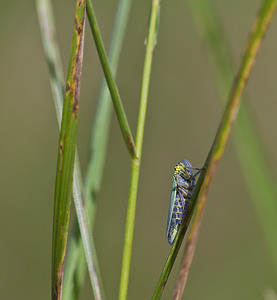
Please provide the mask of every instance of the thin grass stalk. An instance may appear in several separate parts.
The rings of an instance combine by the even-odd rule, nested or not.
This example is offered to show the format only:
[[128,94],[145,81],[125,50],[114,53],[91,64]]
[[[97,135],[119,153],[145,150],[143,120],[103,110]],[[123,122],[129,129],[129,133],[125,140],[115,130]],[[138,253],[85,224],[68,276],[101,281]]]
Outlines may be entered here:
[[[277,198],[276,188],[273,182],[273,177],[265,159],[263,150],[259,138],[253,129],[253,122],[248,111],[246,103],[243,102],[234,127],[234,138],[237,151],[244,174],[247,185],[255,206],[263,228],[267,243],[272,254],[276,268],[277,264],[277,243],[276,230],[273,229],[277,227],[277,212],[275,199]],[[220,25],[212,8],[211,5],[201,0],[196,1],[189,1],[190,7],[206,43],[214,64],[215,71],[221,94],[222,99],[227,92],[232,73],[230,60],[223,34],[219,31]],[[195,228],[199,223],[193,225],[185,249],[180,267],[178,279],[175,289],[173,299],[181,299],[186,282],[190,265],[193,255],[198,232],[199,228]]]
[[[237,153],[244,176],[246,184],[261,224],[268,247],[271,253],[277,270],[277,233],[275,229],[277,226],[277,191],[273,173],[265,157],[265,152],[262,146],[261,138],[255,130],[255,125],[246,101],[243,100],[234,127],[234,139]],[[229,52],[226,45],[225,36],[220,30],[221,25],[211,4],[204,0],[190,0],[188,3],[196,23],[198,27],[212,61],[218,86],[222,101],[224,101],[225,96],[228,92],[232,77],[232,66]]]
[[121,131],[126,145],[130,155],[132,159],[137,158],[136,150],[133,138],[127,118],[124,109],[119,93],[118,89],[113,76],[103,42],[101,37],[99,28],[93,6],[91,0],[87,0],[87,9],[88,19],[90,24],[94,39],[95,43],[102,66],[110,92]]
[[[90,225],[87,216],[84,218],[81,217],[85,210],[83,204],[78,202],[77,205],[75,202],[75,207],[79,225],[81,237],[80,238],[80,245],[83,245],[84,251],[81,253],[85,253],[84,264],[86,259],[90,280],[93,290],[95,299],[102,300],[100,299],[105,299],[104,294],[104,290],[100,275],[99,267],[98,262],[96,255],[96,250],[93,239],[91,238]],[[81,187],[76,188],[73,184],[73,195],[74,199],[83,198],[77,194]],[[74,182],[78,182],[76,178],[74,178]],[[75,177],[76,172],[74,172]],[[67,299],[69,298],[64,298]]]
[[[63,102],[64,86],[65,86],[59,48],[56,39],[56,34],[51,2],[48,0],[37,0],[36,2],[40,25],[45,55],[46,56],[50,72],[50,81],[55,105],[59,128],[61,126]],[[84,246],[86,254],[92,287],[93,285],[94,287],[95,294],[99,294],[101,283],[98,283],[99,274],[95,270],[95,266],[97,263],[96,253],[93,246],[93,241],[90,240],[90,229],[89,229],[87,216],[84,207],[82,206],[83,198],[81,193],[82,181],[80,170],[78,155],[76,150],[76,153],[73,180],[73,197],[82,234],[84,238]]]
[[[197,208],[196,213],[186,246],[184,255],[182,261],[177,285],[174,294],[173,299],[181,299],[185,286],[189,271],[190,266],[193,258],[199,232],[202,221],[208,193],[210,184],[215,172],[215,169],[223,153],[228,138],[225,133],[226,140],[223,138],[224,134],[218,137],[218,142],[213,146],[214,151],[211,158],[211,164],[213,161],[213,171],[210,166],[211,172],[207,174],[207,179],[204,183],[199,195],[200,202]],[[229,107],[232,107],[232,102],[235,101],[239,102],[246,82],[249,76],[261,43],[275,10],[277,2],[275,1],[264,1],[259,14],[255,21],[252,29],[252,33],[248,41],[243,59],[242,60],[241,66],[237,76],[234,81],[233,86],[229,100]],[[233,106],[235,110],[233,118],[230,118],[230,121],[234,121],[235,115],[238,108],[238,104]],[[210,182],[208,182],[209,176],[210,174]],[[276,233],[274,238],[276,240]]]
[[142,150],[146,112],[147,107],[149,86],[152,62],[153,54],[157,39],[158,23],[159,19],[160,1],[156,0],[153,0],[152,5],[147,37],[146,42],[146,53],[143,72],[141,94],[137,128],[136,143],[138,159],[133,158],[131,162],[131,173],[129,195],[126,220],[125,231],[124,244],[122,260],[121,274],[119,294],[119,300],[125,300],[127,296],[129,278],[133,236],[134,228],[138,183],[139,179],[140,163]]
[[[98,103],[92,128],[89,159],[84,187],[85,203],[91,223],[91,228],[93,228],[95,219],[96,208],[96,204],[95,200],[100,188],[104,166],[105,159],[107,151],[107,144],[110,126],[112,106],[110,94],[105,79],[103,79],[100,92]],[[78,225],[75,221],[73,227],[73,231],[69,238],[68,252],[66,258],[63,295],[64,298],[70,300],[78,299],[81,290],[84,284],[86,272],[85,258]],[[118,9],[116,15],[109,54],[109,62],[114,75],[116,74],[123,41],[126,30],[132,1],[130,0],[119,0]]]
[[[201,223],[202,218],[210,186],[222,156],[228,139],[239,108],[241,96],[258,52],[262,40],[272,18],[276,5],[276,1],[269,0],[263,2],[259,15],[254,24],[238,71],[234,81],[227,105],[221,123],[210,151],[204,165],[206,172],[200,175],[191,202],[191,210],[193,211],[196,206],[196,200],[198,195],[199,203],[195,215],[193,228],[199,228]],[[174,243],[152,299],[160,299],[161,295],[166,283],[174,261],[177,255],[175,253],[179,248],[179,239],[183,238],[184,232],[188,226],[189,219],[188,221],[182,223],[180,230]],[[196,245],[196,239],[190,240],[190,244]],[[187,270],[189,270],[191,260],[186,265]]]
[[44,51],[48,65],[50,76],[50,84],[52,92],[58,123],[59,129],[61,125],[63,104],[65,89],[65,82],[61,60],[60,52],[56,38],[55,22],[54,21],[52,5],[50,0],[36,0],[37,12],[41,31],[41,35]]
[[67,240],[69,218],[71,198],[76,143],[78,119],[80,94],[81,73],[82,69],[84,41],[85,17],[85,9],[86,5],[85,1],[78,0],[76,6],[75,21],[71,48],[71,52],[64,102],[59,144],[55,194],[54,207],[53,230],[52,261],[52,299],[61,299],[63,278],[64,264]]

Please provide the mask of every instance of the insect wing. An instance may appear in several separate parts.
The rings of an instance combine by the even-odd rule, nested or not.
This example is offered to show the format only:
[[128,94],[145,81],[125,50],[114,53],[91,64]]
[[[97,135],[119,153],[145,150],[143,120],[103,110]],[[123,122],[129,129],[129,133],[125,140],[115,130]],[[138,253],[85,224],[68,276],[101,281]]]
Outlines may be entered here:
[[169,207],[167,223],[166,236],[167,237],[168,237],[170,230],[172,215],[174,204],[176,196],[177,184],[175,176],[173,176],[172,183],[171,194]]

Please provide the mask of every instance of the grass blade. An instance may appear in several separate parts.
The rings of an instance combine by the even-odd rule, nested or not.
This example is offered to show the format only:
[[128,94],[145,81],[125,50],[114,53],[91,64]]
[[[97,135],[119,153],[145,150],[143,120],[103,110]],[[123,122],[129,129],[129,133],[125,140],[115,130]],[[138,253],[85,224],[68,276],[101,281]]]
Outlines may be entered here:
[[[37,7],[44,49],[50,72],[50,80],[56,111],[59,127],[61,125],[63,101],[64,89],[64,83],[62,67],[58,46],[55,37],[55,27],[51,4],[50,0],[36,0]],[[94,267],[97,263],[96,253],[91,238],[90,230],[86,213],[82,203],[83,203],[82,192],[82,181],[80,173],[80,169],[78,156],[76,152],[73,180],[73,198],[75,205],[79,224],[84,242],[84,246],[86,254],[91,281],[92,286],[94,290],[95,295],[99,295],[99,291],[101,286],[98,282],[99,274],[97,275]],[[82,241],[80,241],[82,249],[83,249]]]
[[131,174],[129,194],[127,213],[125,229],[124,246],[123,251],[119,297],[120,300],[124,300],[127,298],[127,294],[129,278],[131,256],[135,217],[137,193],[140,166],[140,162],[142,150],[143,138],[145,121],[149,86],[152,62],[153,53],[157,37],[157,28],[160,5],[160,1],[156,0],[153,0],[148,31],[146,49],[146,54],[144,64],[142,84],[140,102],[140,106],[138,120],[136,142],[138,159],[133,158],[131,164]]
[[[241,108],[234,126],[234,139],[241,165],[244,172],[244,176],[258,215],[260,219],[269,248],[271,252],[277,268],[277,242],[276,231],[273,229],[277,227],[276,189],[270,172],[270,168],[266,167],[267,163],[265,160],[263,151],[259,138],[253,129],[253,122],[248,112],[246,103],[242,102]],[[204,1],[199,0],[197,1],[189,1],[191,9],[205,41],[212,57],[220,90],[222,97],[227,91],[232,72],[231,68],[230,59],[228,56],[226,46],[224,43],[224,38],[219,29],[219,23],[210,5]],[[189,269],[193,256],[199,228],[195,228],[200,222],[193,224],[183,256],[173,299],[179,299],[183,293],[187,278]]]
[[36,0],[37,10],[41,31],[41,34],[44,50],[48,65],[50,74],[50,83],[52,91],[56,112],[59,127],[59,129],[61,125],[63,104],[65,89],[65,83],[58,44],[57,44],[55,27],[53,14],[50,0]]
[[[50,0],[37,0],[37,7],[44,49],[50,72],[50,81],[55,104],[57,117],[59,125],[61,125],[63,101],[64,89],[64,82],[61,61],[58,46],[55,37],[55,27],[51,4]],[[82,204],[83,203],[82,190],[82,181],[80,173],[80,169],[78,156],[76,152],[73,180],[73,199],[75,204],[79,225],[84,242],[84,246],[87,260],[91,282],[95,295],[98,295],[102,284],[98,283],[99,274],[97,275],[94,267],[97,263],[96,253],[93,242],[91,239],[90,229],[88,223],[88,219],[84,208]],[[83,250],[83,247],[82,241],[80,241],[81,246]],[[74,261],[73,257],[71,261]],[[100,298],[99,296],[95,298]]]
[[[272,18],[276,5],[276,1],[268,0],[263,2],[259,15],[253,26],[252,31],[247,43],[246,49],[244,53],[240,67],[235,78],[226,108],[221,123],[210,151],[205,163],[206,172],[201,174],[197,183],[191,202],[191,210],[193,211],[196,206],[197,195],[199,199],[199,204],[195,213],[194,228],[199,228],[200,226],[210,186],[218,165],[222,156],[234,122],[235,121],[241,98],[241,96],[253,65],[263,37],[268,27],[269,22]],[[188,226],[189,218],[187,221],[182,223],[181,228],[171,250],[160,278],[152,299],[160,299],[161,295],[166,283],[181,244],[181,240]],[[189,242],[194,245],[197,243],[195,239]]]
[[[273,174],[265,158],[264,151],[261,139],[254,130],[254,123],[247,107],[247,101],[242,101],[241,107],[234,128],[234,139],[241,167],[244,173],[244,177],[258,216],[261,222],[265,237],[275,263],[277,270],[277,240],[275,227],[277,229],[277,192]],[[188,1],[188,2],[203,39],[206,45],[212,60],[222,100],[224,100],[224,96],[228,92],[232,77],[231,56],[228,52],[224,38],[224,34],[220,30],[220,23],[211,5],[205,1],[201,0]]]
[[[94,294],[95,299],[99,300],[104,299],[104,291],[102,283],[100,280],[100,274],[98,265],[98,261],[96,255],[96,251],[93,239],[91,237],[90,227],[87,216],[84,209],[83,202],[78,201],[75,205],[76,212],[81,235],[80,242],[80,247],[83,246],[86,260],[88,268],[90,279],[92,286]],[[74,199],[83,199],[81,195],[77,195],[81,189],[81,186],[76,186],[76,184],[73,184],[73,195]],[[73,176],[74,183],[79,183],[76,177],[78,172],[74,172],[74,178]],[[83,214],[85,214],[85,218],[82,217]],[[68,300],[69,298],[64,297]]]
[[[90,154],[84,187],[85,203],[92,228],[94,223],[96,206],[95,199],[99,191],[107,149],[107,143],[110,125],[112,104],[109,91],[106,84],[105,79],[103,79],[97,108],[92,128],[90,147]],[[73,231],[69,239],[68,252],[66,258],[63,294],[64,298],[69,300],[78,299],[81,289],[84,284],[86,272],[85,258],[81,238],[77,222],[73,226]],[[116,74],[119,59],[124,35],[126,30],[131,4],[132,0],[120,0],[119,3],[114,26],[113,36],[109,53],[109,60],[113,74]]]
[[85,9],[86,5],[85,0],[77,0],[75,19],[68,75],[65,94],[59,145],[55,193],[54,208],[53,231],[52,260],[52,299],[61,299],[65,253],[67,240],[68,228],[73,176],[76,142],[78,118],[80,90],[81,75],[83,56],[84,40],[85,18]]
[[93,35],[98,53],[102,66],[110,92],[113,102],[115,110],[124,140],[128,150],[132,158],[137,158],[137,154],[132,134],[130,128],[123,106],[111,69],[108,60],[107,56],[101,36],[93,7],[91,0],[87,0],[87,10],[88,18]]

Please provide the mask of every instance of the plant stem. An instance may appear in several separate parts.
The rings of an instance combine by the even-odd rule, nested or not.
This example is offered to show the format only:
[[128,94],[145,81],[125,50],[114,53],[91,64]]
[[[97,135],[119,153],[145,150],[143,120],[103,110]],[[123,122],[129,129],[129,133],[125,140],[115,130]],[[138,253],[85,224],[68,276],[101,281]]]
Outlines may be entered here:
[[160,2],[159,0],[153,0],[148,31],[146,53],[144,65],[142,84],[140,102],[140,106],[138,120],[136,142],[138,159],[132,159],[131,166],[131,173],[129,195],[125,231],[123,254],[122,260],[121,277],[119,295],[119,300],[126,300],[127,295],[132,248],[136,206],[137,193],[139,177],[140,163],[142,149],[144,129],[147,105],[151,69],[152,63],[153,51],[155,46],[157,35],[157,27],[159,14]]
[[135,146],[130,128],[124,109],[116,84],[113,77],[104,46],[100,33],[100,32],[93,7],[91,0],[87,0],[87,12],[89,21],[97,49],[98,53],[106,79],[110,92],[113,102],[115,110],[124,140],[128,150],[132,158],[137,158],[137,155]]
[[[193,224],[197,224],[192,227],[198,229],[200,226],[210,186],[222,156],[234,122],[236,118],[241,98],[241,96],[257,55],[262,39],[268,27],[268,25],[273,15],[274,10],[276,6],[276,1],[268,0],[263,2],[259,15],[253,26],[239,69],[233,83],[233,85],[225,111],[220,125],[211,148],[204,165],[206,172],[201,173],[191,200],[191,210],[194,211],[196,204],[197,208]],[[182,239],[188,226],[189,219],[182,223],[181,227],[169,255],[159,280],[152,299],[160,299],[177,254],[180,247],[180,243],[179,239]],[[190,240],[190,244],[196,245],[196,239]],[[187,266],[189,270],[191,259]],[[199,201],[198,206],[197,201]]]
[[[107,144],[111,118],[112,104],[110,94],[104,78],[102,83],[97,107],[91,133],[90,149],[89,160],[86,175],[84,189],[85,206],[86,206],[92,229],[93,228],[95,219],[96,209],[96,199],[100,186],[107,149]],[[73,224],[73,231],[69,239],[68,252],[66,258],[63,297],[68,300],[78,299],[81,290],[84,284],[86,276],[86,265],[82,242],[77,222]],[[120,0],[118,6],[109,54],[110,67],[115,75],[116,73],[124,36],[125,34],[132,0]]]

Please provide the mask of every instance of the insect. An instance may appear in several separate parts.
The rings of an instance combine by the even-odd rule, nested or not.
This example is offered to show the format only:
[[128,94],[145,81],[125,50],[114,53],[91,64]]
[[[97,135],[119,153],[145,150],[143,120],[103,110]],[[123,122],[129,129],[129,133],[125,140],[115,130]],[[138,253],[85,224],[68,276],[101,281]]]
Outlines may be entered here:
[[[169,245],[172,245],[175,239],[182,221],[187,215],[187,209],[193,193],[195,186],[195,182],[196,176],[200,173],[202,169],[192,167],[191,163],[187,160],[184,159],[175,166],[175,170],[173,175],[171,193],[169,208],[167,223],[166,238],[167,236]],[[193,170],[198,170],[194,175]]]

